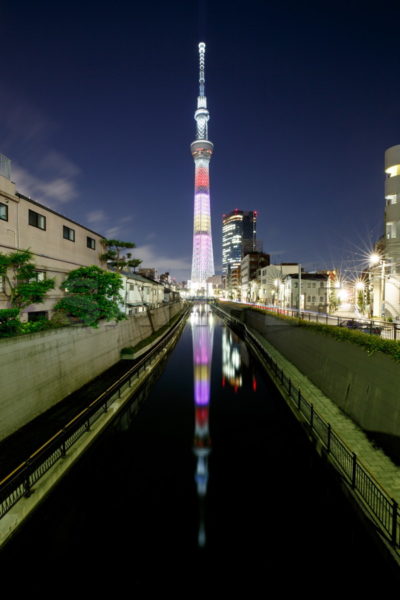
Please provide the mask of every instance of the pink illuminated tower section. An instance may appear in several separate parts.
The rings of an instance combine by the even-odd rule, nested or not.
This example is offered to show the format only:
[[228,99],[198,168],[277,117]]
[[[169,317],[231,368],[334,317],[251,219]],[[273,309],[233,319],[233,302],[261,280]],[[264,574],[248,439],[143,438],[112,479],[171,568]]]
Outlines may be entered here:
[[208,127],[209,113],[207,109],[207,100],[205,94],[205,43],[201,42],[199,46],[200,71],[199,78],[199,95],[197,99],[197,109],[194,116],[196,123],[196,139],[191,145],[191,151],[195,165],[194,215],[193,257],[192,262],[191,282],[192,290],[207,293],[206,279],[214,274],[214,265],[211,227],[209,181],[209,164],[213,150],[213,144],[208,139]]

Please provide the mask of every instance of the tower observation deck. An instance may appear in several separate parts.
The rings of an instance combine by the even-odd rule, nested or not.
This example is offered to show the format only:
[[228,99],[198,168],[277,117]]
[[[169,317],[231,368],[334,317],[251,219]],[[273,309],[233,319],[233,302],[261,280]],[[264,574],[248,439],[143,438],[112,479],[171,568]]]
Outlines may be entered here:
[[191,151],[195,165],[194,214],[193,249],[191,280],[191,288],[193,292],[198,293],[208,294],[207,283],[207,278],[214,275],[214,265],[211,226],[209,180],[209,164],[213,150],[213,144],[208,139],[208,125],[209,115],[205,93],[205,42],[200,42],[199,49],[200,68],[199,73],[199,95],[197,99],[197,109],[194,116],[196,123],[196,139],[191,145]]

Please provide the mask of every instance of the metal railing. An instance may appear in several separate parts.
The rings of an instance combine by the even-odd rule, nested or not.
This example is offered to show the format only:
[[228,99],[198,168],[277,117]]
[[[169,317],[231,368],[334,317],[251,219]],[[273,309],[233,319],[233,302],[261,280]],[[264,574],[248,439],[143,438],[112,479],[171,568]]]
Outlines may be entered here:
[[90,431],[92,426],[108,409],[124,390],[131,387],[133,383],[139,379],[143,373],[157,358],[159,354],[183,325],[189,313],[188,307],[178,320],[168,332],[163,335],[151,351],[72,419],[59,431],[54,435],[8,475],[0,481],[0,520],[20,499],[30,496],[33,486],[61,459],[65,457],[68,451],[86,432]]
[[216,306],[214,310],[235,330],[240,334],[243,334],[247,342],[261,354],[262,358],[284,389],[293,407],[307,426],[309,434],[320,441],[327,457],[331,458],[336,469],[351,488],[355,497],[361,505],[374,520],[381,532],[394,548],[399,552],[400,542],[400,513],[397,501],[391,497],[362,463],[357,456],[323,418],[318,414],[313,405],[303,396],[301,392],[273,359],[261,342],[241,321],[223,311],[220,307]]
[[364,317],[349,317],[296,309],[297,308],[284,308],[274,305],[266,305],[259,303],[250,303],[245,305],[251,308],[258,308],[268,312],[301,319],[310,322],[314,322],[329,325],[345,327],[354,330],[372,334],[379,335],[385,339],[400,340],[400,322],[393,322],[376,319],[368,319]]

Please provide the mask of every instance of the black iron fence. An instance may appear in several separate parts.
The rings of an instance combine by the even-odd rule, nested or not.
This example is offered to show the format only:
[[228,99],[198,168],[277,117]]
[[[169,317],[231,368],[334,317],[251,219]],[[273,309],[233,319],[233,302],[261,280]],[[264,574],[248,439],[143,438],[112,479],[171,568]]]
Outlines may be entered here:
[[170,330],[160,338],[160,340],[148,354],[138,362],[119,379],[115,382],[70,421],[26,460],[0,482],[0,519],[21,499],[30,496],[33,487],[59,460],[64,458],[71,447],[87,432],[91,430],[92,426],[108,409],[114,401],[118,399],[125,390],[133,386],[142,376],[145,370],[149,368],[157,359],[160,352],[183,325],[188,315],[189,309],[187,309]]
[[306,423],[310,435],[319,440],[322,445],[326,456],[329,456],[337,470],[352,489],[355,497],[361,505],[374,520],[384,536],[398,552],[400,545],[400,513],[397,501],[391,497],[361,462],[357,456],[323,418],[318,414],[313,405],[302,394],[299,388],[295,386],[291,380],[271,357],[261,342],[241,321],[225,313],[220,307],[216,306],[215,309],[222,318],[239,333],[243,333],[247,342],[261,354],[264,361],[283,387],[292,405],[296,410],[302,421]]

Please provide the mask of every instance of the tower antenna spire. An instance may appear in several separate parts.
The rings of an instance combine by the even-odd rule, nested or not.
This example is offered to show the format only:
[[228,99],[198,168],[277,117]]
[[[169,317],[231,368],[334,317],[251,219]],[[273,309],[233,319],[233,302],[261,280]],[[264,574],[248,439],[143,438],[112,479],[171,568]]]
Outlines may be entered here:
[[206,46],[204,42],[200,42],[199,45],[199,96],[204,98],[205,94],[205,50]]

